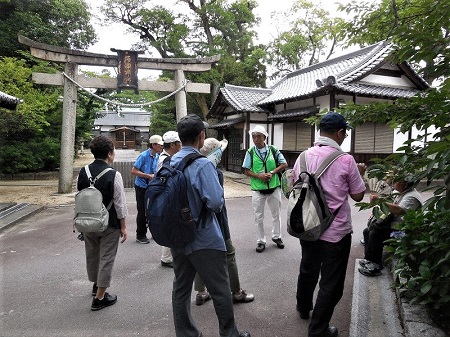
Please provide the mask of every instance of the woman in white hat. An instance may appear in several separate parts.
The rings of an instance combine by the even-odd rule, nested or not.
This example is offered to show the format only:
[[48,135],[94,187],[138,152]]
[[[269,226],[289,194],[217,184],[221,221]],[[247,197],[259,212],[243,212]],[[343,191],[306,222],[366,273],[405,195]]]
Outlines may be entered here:
[[[238,270],[235,258],[235,250],[231,240],[227,214],[226,205],[224,204],[221,212],[216,214],[225,241],[227,252],[227,264],[231,290],[232,292],[232,298],[234,303],[247,303],[254,300],[254,295],[243,290],[240,285]],[[221,170],[217,169],[217,165],[220,163],[222,155],[228,144],[228,141],[224,138],[221,142],[214,138],[208,138],[204,140],[204,145],[199,151],[212,162],[216,168],[220,183],[223,187],[224,178]],[[196,296],[196,304],[201,305],[211,298],[198,274],[196,274],[194,288],[198,292]]]

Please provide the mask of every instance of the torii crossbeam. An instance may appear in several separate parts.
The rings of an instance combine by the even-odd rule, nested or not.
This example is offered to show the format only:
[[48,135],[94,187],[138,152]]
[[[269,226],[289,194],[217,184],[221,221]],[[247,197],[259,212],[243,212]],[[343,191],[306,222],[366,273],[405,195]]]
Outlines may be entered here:
[[[19,42],[29,47],[32,55],[37,58],[58,63],[65,63],[65,74],[82,86],[88,88],[99,88],[114,89],[118,86],[115,78],[90,78],[78,75],[78,66],[83,65],[113,67],[118,67],[118,60],[116,55],[99,54],[59,47],[40,43],[19,35],[18,38]],[[61,74],[55,74],[33,73],[33,80],[39,84],[55,85],[64,86],[63,116],[62,125],[60,171],[58,193],[72,193],[73,168],[75,133],[77,90],[76,85]],[[210,70],[213,64],[220,59],[219,54],[211,57],[191,59],[187,58],[144,58],[138,57],[137,64],[139,69],[170,70],[175,72],[175,81],[163,82],[142,80],[138,82],[139,90],[145,90],[173,92],[178,88],[182,87],[185,82],[184,72],[202,72]],[[187,114],[186,92],[210,93],[210,84],[189,82],[184,89],[175,94],[177,120]]]

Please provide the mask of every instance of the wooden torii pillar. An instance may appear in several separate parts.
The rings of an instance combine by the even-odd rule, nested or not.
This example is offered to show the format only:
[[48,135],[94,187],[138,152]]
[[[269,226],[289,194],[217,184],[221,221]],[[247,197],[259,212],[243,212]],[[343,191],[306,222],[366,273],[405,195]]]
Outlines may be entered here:
[[[118,67],[118,60],[116,55],[99,54],[48,45],[31,40],[19,34],[18,38],[19,42],[29,47],[32,55],[37,58],[49,61],[65,64],[65,74],[85,88],[94,88],[117,89],[117,82],[116,78],[91,78],[78,75],[78,65],[113,67]],[[33,79],[35,83],[42,84],[64,86],[63,116],[62,125],[60,171],[58,189],[58,193],[72,193],[76,113],[77,93],[77,86],[71,81],[60,74],[33,73]],[[195,59],[187,58],[138,58],[137,64],[139,69],[170,70],[175,72],[175,81],[164,82],[141,80],[137,83],[139,90],[173,92],[185,83],[185,77],[184,72],[204,72],[210,70],[212,65],[220,59],[219,54],[215,56]],[[176,113],[177,121],[187,114],[186,92],[210,93],[210,84],[188,82],[185,89],[175,93]]]

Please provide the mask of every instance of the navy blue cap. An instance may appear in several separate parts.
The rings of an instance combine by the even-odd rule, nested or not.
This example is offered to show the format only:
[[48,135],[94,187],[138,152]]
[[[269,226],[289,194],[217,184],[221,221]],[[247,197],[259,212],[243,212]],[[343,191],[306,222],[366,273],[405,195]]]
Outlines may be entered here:
[[205,130],[205,128],[209,127],[208,123],[202,121],[198,115],[194,114],[189,114],[182,117],[179,121],[177,125],[177,131],[180,138],[184,139],[193,138],[197,136],[201,131]]
[[349,129],[353,129],[353,127],[348,124],[346,120],[341,114],[335,112],[332,112],[325,114],[322,118],[319,125],[319,129],[322,130],[330,130]]

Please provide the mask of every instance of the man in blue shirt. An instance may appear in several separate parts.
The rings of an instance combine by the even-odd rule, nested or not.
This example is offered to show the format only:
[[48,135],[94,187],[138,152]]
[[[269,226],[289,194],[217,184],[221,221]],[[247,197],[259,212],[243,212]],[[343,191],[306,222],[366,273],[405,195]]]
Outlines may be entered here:
[[159,155],[162,149],[163,143],[162,137],[158,135],[152,135],[149,140],[149,148],[140,154],[132,167],[131,174],[136,176],[135,183],[135,189],[137,209],[136,224],[137,225],[136,232],[136,242],[144,244],[148,244],[150,242],[147,236],[147,227],[145,213],[145,192],[149,182],[153,177],[157,166]]
[[[239,332],[235,323],[230,285],[227,271],[225,242],[215,213],[220,212],[224,204],[224,194],[214,166],[211,161],[206,158],[198,158],[189,165],[184,171],[188,185],[187,193],[192,216],[197,225],[194,241],[183,248],[172,249],[173,265],[175,276],[173,285],[172,300],[174,323],[177,337],[198,337],[203,335],[197,328],[190,312],[190,302],[193,282],[197,271],[205,284],[212,298],[219,323],[219,333],[221,337],[251,337],[248,332]],[[204,145],[205,135],[205,125],[198,115],[190,114],[181,118],[177,125],[177,130],[183,146],[181,150],[172,157],[170,165],[177,166],[186,155],[196,152]]]

